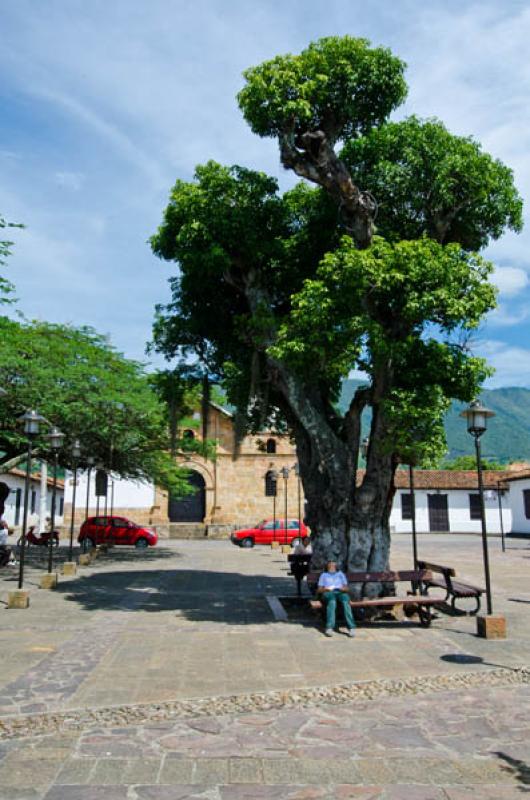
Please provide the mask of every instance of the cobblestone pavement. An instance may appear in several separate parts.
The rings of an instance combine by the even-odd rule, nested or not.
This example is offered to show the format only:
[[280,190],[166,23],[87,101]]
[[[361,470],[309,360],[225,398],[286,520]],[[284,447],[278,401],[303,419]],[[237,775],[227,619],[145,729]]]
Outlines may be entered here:
[[365,800],[459,800],[477,798],[492,800],[514,800],[530,790],[530,686],[507,688],[485,688],[413,698],[388,698],[383,702],[370,701],[353,706],[347,704],[192,719],[117,728],[90,728],[80,733],[12,740],[2,745],[0,768],[1,800],[152,800],[195,798],[226,800],[288,798],[302,800],[361,798]]
[[[529,586],[530,542],[509,539],[507,554],[501,554],[498,540],[490,541],[495,609],[507,615],[508,640],[487,641],[476,638],[474,618],[440,616],[427,631],[410,622],[361,626],[354,641],[338,634],[328,641],[309,617],[278,621],[265,597],[294,594],[294,580],[286,575],[285,558],[267,549],[241,550],[225,542],[169,542],[147,553],[116,549],[73,579],[62,578],[55,593],[36,589],[42,565],[31,558],[27,575],[32,605],[26,611],[0,610],[0,720],[25,720],[26,730],[0,742],[0,800],[56,800],[212,798],[406,798],[410,800],[519,797],[530,788],[529,674],[518,669],[530,664]],[[184,719],[180,702],[258,693],[296,696],[296,688],[330,686],[368,687],[379,681],[384,690],[352,703],[332,704],[334,689],[308,708],[306,700],[258,711],[243,703],[244,714],[226,700],[207,714]],[[421,536],[420,557],[456,566],[460,577],[482,584],[480,538],[468,536]],[[393,566],[410,566],[410,540],[397,536],[394,543]],[[32,735],[47,728],[34,722],[55,714],[64,715],[53,735]],[[5,570],[0,576],[0,600],[17,584]],[[85,709],[101,709],[101,721],[82,717]],[[133,714],[135,704],[142,704],[145,712]],[[74,730],[63,720],[78,721]],[[167,713],[156,716],[165,702]],[[261,698],[256,707],[268,708]]]

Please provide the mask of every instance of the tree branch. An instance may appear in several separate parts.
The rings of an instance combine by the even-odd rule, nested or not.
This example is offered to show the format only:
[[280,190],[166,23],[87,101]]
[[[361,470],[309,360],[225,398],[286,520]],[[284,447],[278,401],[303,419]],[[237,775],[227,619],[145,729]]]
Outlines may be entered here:
[[293,132],[290,128],[280,135],[279,139],[281,160],[284,167],[291,169],[298,175],[325,188],[338,205],[345,226],[359,248],[366,248],[371,244],[374,228],[373,222],[376,214],[377,205],[370,192],[362,192],[353,182],[345,165],[337,156],[330,142],[323,130],[308,131],[295,139]]

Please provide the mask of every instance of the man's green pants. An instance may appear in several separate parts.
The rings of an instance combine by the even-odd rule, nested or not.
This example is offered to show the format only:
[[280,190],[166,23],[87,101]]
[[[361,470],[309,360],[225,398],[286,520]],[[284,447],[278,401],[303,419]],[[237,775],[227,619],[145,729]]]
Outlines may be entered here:
[[337,602],[341,603],[347,627],[351,629],[355,628],[355,623],[349,602],[350,598],[348,593],[340,591],[329,591],[322,594],[326,609],[326,629],[334,629],[336,624],[336,612]]

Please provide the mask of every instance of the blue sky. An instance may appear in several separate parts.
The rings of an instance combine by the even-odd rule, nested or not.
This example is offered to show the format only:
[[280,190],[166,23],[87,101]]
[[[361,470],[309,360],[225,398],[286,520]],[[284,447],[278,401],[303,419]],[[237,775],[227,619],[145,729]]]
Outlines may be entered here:
[[146,241],[157,226],[175,178],[190,179],[196,164],[212,158],[228,164],[238,163],[277,175],[285,187],[290,181],[281,168],[275,142],[254,137],[244,123],[235,100],[244,69],[278,53],[300,51],[311,39],[334,34],[360,35],[387,46],[408,63],[409,98],[398,115],[438,116],[454,133],[475,136],[486,150],[512,167],[518,187],[526,201],[527,229],[519,236],[508,234],[485,252],[496,263],[495,281],[501,290],[499,307],[474,336],[475,352],[486,355],[498,371],[488,386],[530,385],[530,102],[530,5],[526,2],[424,0],[328,0],[325,4],[311,0],[193,0],[5,0],[2,5],[0,177],[0,213],[28,227],[12,236],[17,241],[7,275],[16,285],[20,309],[29,317],[93,325],[128,356],[143,359],[156,303],[169,300],[167,281],[172,268],[152,256]]

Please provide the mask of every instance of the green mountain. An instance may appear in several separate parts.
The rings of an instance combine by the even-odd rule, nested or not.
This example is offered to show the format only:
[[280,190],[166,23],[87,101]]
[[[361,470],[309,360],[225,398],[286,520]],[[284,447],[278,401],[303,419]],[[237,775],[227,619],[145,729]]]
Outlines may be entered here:
[[[480,398],[484,405],[495,412],[495,416],[489,420],[488,429],[482,438],[482,452],[484,457],[503,462],[530,460],[530,389],[518,387],[509,387],[482,391]],[[467,433],[466,420],[458,416],[466,404],[454,403],[446,416],[445,425],[450,459],[460,455],[474,453],[473,438]],[[344,382],[338,406],[345,411],[360,381],[348,379]],[[369,419],[368,414],[363,421],[363,429],[368,433]]]

